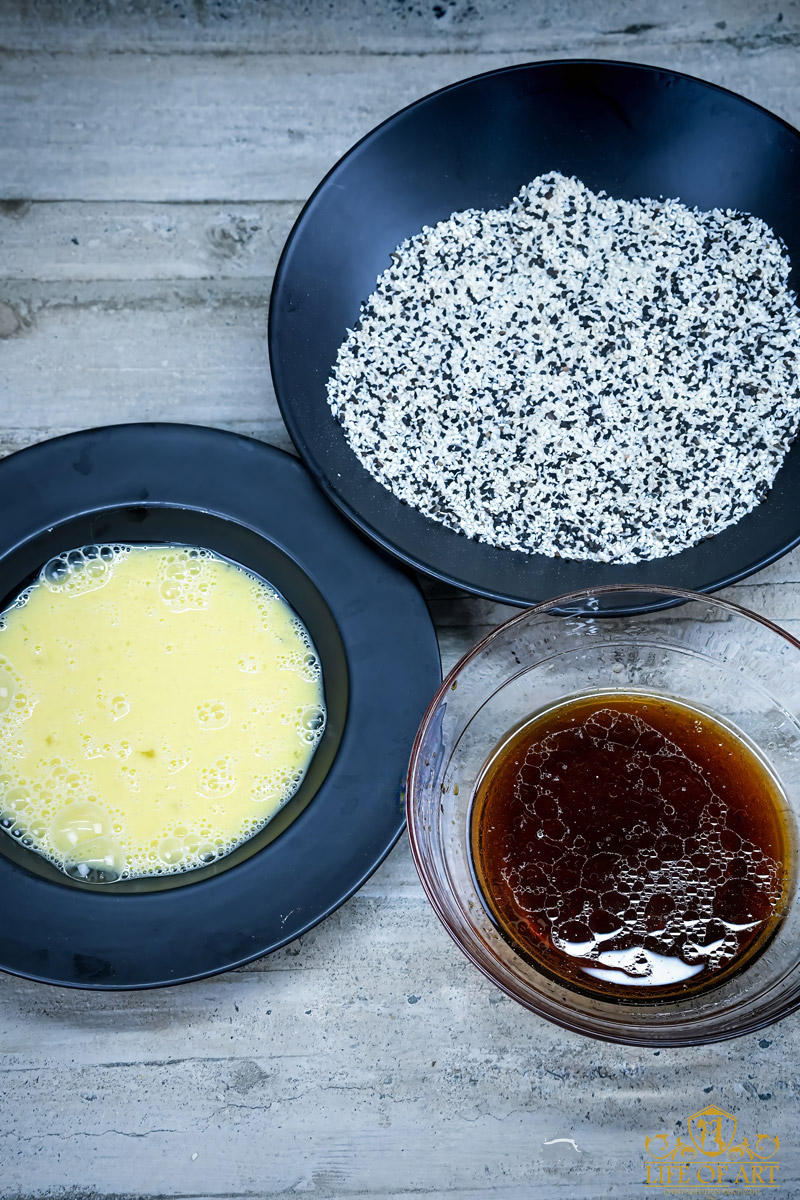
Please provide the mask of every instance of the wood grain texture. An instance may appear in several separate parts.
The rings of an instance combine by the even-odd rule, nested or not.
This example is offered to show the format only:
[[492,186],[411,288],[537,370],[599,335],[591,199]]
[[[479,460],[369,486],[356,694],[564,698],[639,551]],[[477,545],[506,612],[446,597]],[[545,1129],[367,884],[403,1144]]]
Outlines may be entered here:
[[[271,54],[266,64],[258,55],[184,53],[170,58],[127,52],[111,55],[83,52],[53,54],[8,52],[0,56],[0,144],[3,148],[0,198],[30,200],[146,201],[150,202],[303,200],[343,152],[379,122],[425,93],[472,74],[530,60],[530,50],[407,55],[392,58],[379,54]],[[655,39],[645,48],[637,42],[624,53],[625,60],[665,65],[705,77],[755,98],[791,121],[800,112],[800,91],[795,46],[780,44],[767,51],[690,41],[679,50]],[[583,54],[602,57],[611,47],[593,42],[580,49]]]
[[2,46],[21,51],[132,51],[172,55],[195,52],[261,54],[312,53],[316,54],[369,53],[398,56],[434,52],[529,51],[537,56],[579,54],[587,44],[603,43],[607,51],[659,44],[681,49],[691,43],[753,51],[797,45],[798,0],[777,4],[749,3],[745,0],[709,0],[703,3],[658,4],[655,0],[540,0],[535,5],[523,0],[390,0],[386,4],[370,0],[270,0],[180,0],[154,4],[149,0],[78,0],[66,7],[57,0],[3,0]]
[[[7,1026],[18,1031],[17,1041],[5,1033],[6,1144],[23,1148],[18,1175],[6,1153],[7,1194],[24,1187],[33,1164],[41,1195],[56,1195],[66,1160],[80,1172],[81,1195],[104,1194],[266,1196],[308,1191],[318,1196],[521,1195],[526,1187],[569,1197],[639,1196],[644,1135],[673,1126],[687,1105],[687,1088],[697,1092],[699,1108],[707,1096],[763,1129],[782,1124],[797,1102],[796,1073],[774,1048],[785,1036],[784,1027],[734,1044],[672,1054],[610,1048],[571,1037],[529,1017],[484,981],[451,945],[416,885],[404,846],[346,908],[309,935],[266,960],[212,981],[146,994],[90,997],[10,980],[4,999]],[[565,1144],[543,1144],[556,1137],[572,1138],[580,1150]],[[120,1162],[128,1165],[129,1188],[118,1175]]]
[[[652,0],[307,0],[76,0],[0,0],[0,454],[60,432],[108,422],[156,419],[201,422],[252,434],[291,449],[270,384],[266,348],[267,302],[280,249],[305,197],[342,152],[381,119],[429,90],[483,70],[532,59],[586,55],[655,63],[705,76],[800,122],[800,4],[746,0],[659,4]],[[712,1101],[736,1114],[743,1132],[781,1137],[781,1198],[800,1197],[800,1022],[795,1016],[760,1034],[716,1047],[678,1051],[626,1050],[573,1037],[527,1015],[484,980],[450,942],[424,898],[404,839],[358,895],[317,929],[275,955],[213,980],[147,994],[89,994],[45,987],[5,976],[0,983],[0,1197],[33,1200],[289,1197],[466,1200],[641,1198],[645,1135],[676,1131],[689,1113]],[[437,626],[445,669],[512,610],[428,580],[422,584]],[[800,633],[800,549],[725,594]]]

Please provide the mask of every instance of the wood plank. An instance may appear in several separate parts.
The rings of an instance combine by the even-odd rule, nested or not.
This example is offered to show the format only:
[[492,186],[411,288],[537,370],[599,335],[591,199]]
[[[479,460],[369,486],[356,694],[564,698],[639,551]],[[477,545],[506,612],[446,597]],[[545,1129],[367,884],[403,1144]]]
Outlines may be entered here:
[[[447,939],[422,896],[377,902],[361,894],[316,931],[252,969],[172,990],[130,995],[84,994],[7,979],[0,1002],[6,1060],[3,1140],[24,1153],[5,1156],[3,1193],[48,1196],[66,1180],[80,1179],[84,1195],[128,1194],[121,1168],[136,1181],[135,1195],[289,1195],[308,1190],[319,1196],[502,1195],[518,1196],[538,1186],[554,1197],[640,1196],[644,1136],[687,1114],[686,1053],[619,1048],[586,1041],[535,1020],[489,985]],[[716,1101],[738,1113],[740,1125],[773,1129],[785,1136],[784,1188],[798,1183],[798,1154],[785,1119],[794,1086],[786,1062],[769,1047],[792,1031],[789,1022],[766,1035],[693,1051],[692,1074]],[[16,1045],[13,1038],[33,1025],[39,1036]],[[575,1139],[579,1152],[566,1144],[543,1145],[556,1136]],[[30,1191],[31,1162],[35,1162],[36,1191]]]
[[160,305],[118,308],[88,297],[75,304],[17,305],[23,324],[18,334],[1,344],[0,385],[7,404],[0,443],[7,451],[54,433],[101,424],[139,420],[173,420],[213,425],[258,436],[289,449],[290,442],[278,412],[269,375],[266,345],[267,298],[259,293],[250,303],[232,302],[210,288],[190,297],[173,295],[164,311]]
[[[135,1173],[137,1195],[193,1195],[202,1177],[202,1196],[288,1195],[306,1178],[320,1197],[469,1194],[497,1195],[497,1181],[512,1189],[546,1187],[548,1196],[641,1195],[643,1136],[664,1126],[664,1112],[686,1115],[686,1053],[628,1049],[587,1042],[535,1020],[492,988],[451,945],[422,896],[378,902],[361,894],[324,925],[252,969],[176,989],[130,995],[84,994],[7,979],[0,1001],[6,1059],[4,1139],[25,1149],[21,1160],[5,1155],[4,1194],[30,1187],[25,1172],[36,1161],[36,1195],[46,1196],[65,1179],[80,1179],[85,1194],[127,1191],[112,1172],[123,1162]],[[710,1084],[713,1099],[737,1112],[741,1123],[783,1131],[793,1084],[785,1062],[767,1051],[785,1028],[781,1025],[767,1035],[693,1051],[693,1076]],[[797,1182],[798,1157],[786,1128],[785,1187]],[[33,1021],[39,1033],[35,1042],[12,1040]],[[580,1157],[567,1145],[545,1146],[555,1136],[575,1139]],[[605,1191],[597,1192],[597,1169],[607,1172]],[[339,1166],[335,1178],[324,1173],[333,1157]],[[394,853],[409,869],[405,844]]]
[[[341,154],[378,122],[425,93],[471,74],[528,60],[529,52],[409,55],[387,59],[378,55],[275,55],[266,66],[257,55],[180,55],[168,60],[141,54],[0,55],[0,144],[3,148],[0,199],[152,201],[302,201]],[[628,53],[629,60],[648,60],[703,76],[755,98],[791,120],[800,115],[800,82],[794,46],[777,43],[764,50],[690,42],[679,49],[656,44],[646,52]]]
[[263,280],[266,294],[284,243],[300,209],[299,201],[223,206],[212,204],[62,203],[0,203],[0,277],[9,281],[65,282],[74,283],[129,280]]
[[740,49],[759,49],[778,44],[796,44],[797,8],[793,0],[778,6],[739,0],[708,0],[696,6],[664,6],[649,0],[607,0],[599,5],[586,0],[505,0],[503,4],[454,0],[386,4],[381,0],[304,0],[303,4],[292,0],[215,0],[214,4],[181,0],[130,0],[122,7],[103,0],[80,0],[65,7],[59,0],[7,0],[3,7],[2,46],[27,51],[121,50],[173,55],[196,51],[261,54],[361,52],[391,52],[394,56],[447,50],[512,52],[524,49],[537,55],[579,53],[586,44],[604,43],[608,57],[626,57],[621,52],[642,45],[675,44],[678,50],[690,40],[711,43],[718,51],[728,43]]

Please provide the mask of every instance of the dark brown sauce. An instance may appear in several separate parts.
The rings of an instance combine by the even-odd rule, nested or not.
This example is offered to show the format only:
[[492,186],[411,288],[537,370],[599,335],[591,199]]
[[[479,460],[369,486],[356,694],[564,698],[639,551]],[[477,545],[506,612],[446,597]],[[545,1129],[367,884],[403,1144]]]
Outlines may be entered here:
[[792,841],[779,784],[756,752],[728,727],[706,713],[662,696],[611,693],[575,698],[534,717],[504,739],[491,756],[476,785],[469,825],[474,872],[488,909],[504,937],[524,957],[567,986],[589,994],[637,1002],[698,993],[720,983],[752,961],[775,932],[789,891],[788,867]]

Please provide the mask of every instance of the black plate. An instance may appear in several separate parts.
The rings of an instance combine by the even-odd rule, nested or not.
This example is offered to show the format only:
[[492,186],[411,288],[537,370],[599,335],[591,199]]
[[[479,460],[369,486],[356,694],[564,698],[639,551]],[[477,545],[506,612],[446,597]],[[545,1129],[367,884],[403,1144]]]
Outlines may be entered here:
[[95,429],[40,444],[0,461],[0,607],[5,607],[51,556],[61,550],[95,542],[176,542],[206,546],[273,582],[304,620],[322,659],[329,724],[300,792],[265,830],[216,865],[149,884],[140,881],[103,888],[72,882],[36,855],[0,834],[0,907],[6,916],[0,936],[0,968],[41,981],[91,988],[137,988],[175,983],[220,972],[269,952],[312,927],[350,896],[382,861],[404,828],[404,776],[417,724],[441,678],[437,644],[425,602],[411,579],[361,538],[328,504],[299,462],[279,450],[247,438],[194,426],[147,424]]
[[[514,604],[530,604],[570,591],[602,584],[661,584],[709,592],[758,570],[800,542],[800,510],[795,502],[800,476],[800,442],[790,453],[767,500],[743,520],[709,540],[672,558],[625,566],[559,560],[487,546],[450,531],[397,500],[362,468],[327,406],[325,385],[339,348],[397,243],[462,208],[503,206],[535,175],[555,169],[620,198],[676,196],[689,205],[730,207],[758,214],[784,239],[794,264],[800,263],[800,134],[785,122],[740,96],[688,76],[651,67],[599,61],[560,61],[511,68],[472,78],[420,100],[371,132],[334,167],[310,199],[291,233],[277,271],[270,312],[270,349],[274,382],[282,413],[297,448],[325,492],[352,521],[393,554],[429,574],[484,596]],[[798,290],[797,268],[790,284]]]

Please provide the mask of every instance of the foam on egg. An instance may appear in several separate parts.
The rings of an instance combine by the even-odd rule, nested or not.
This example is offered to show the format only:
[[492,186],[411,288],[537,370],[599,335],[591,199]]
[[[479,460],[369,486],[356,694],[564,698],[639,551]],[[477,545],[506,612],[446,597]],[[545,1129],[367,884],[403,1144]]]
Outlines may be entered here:
[[75,879],[97,883],[187,871],[221,858],[264,826],[298,789],[325,728],[326,715],[320,660],[306,628],[284,599],[260,578],[202,548],[100,545],[64,552],[47,563],[37,580],[0,617],[0,829]]

